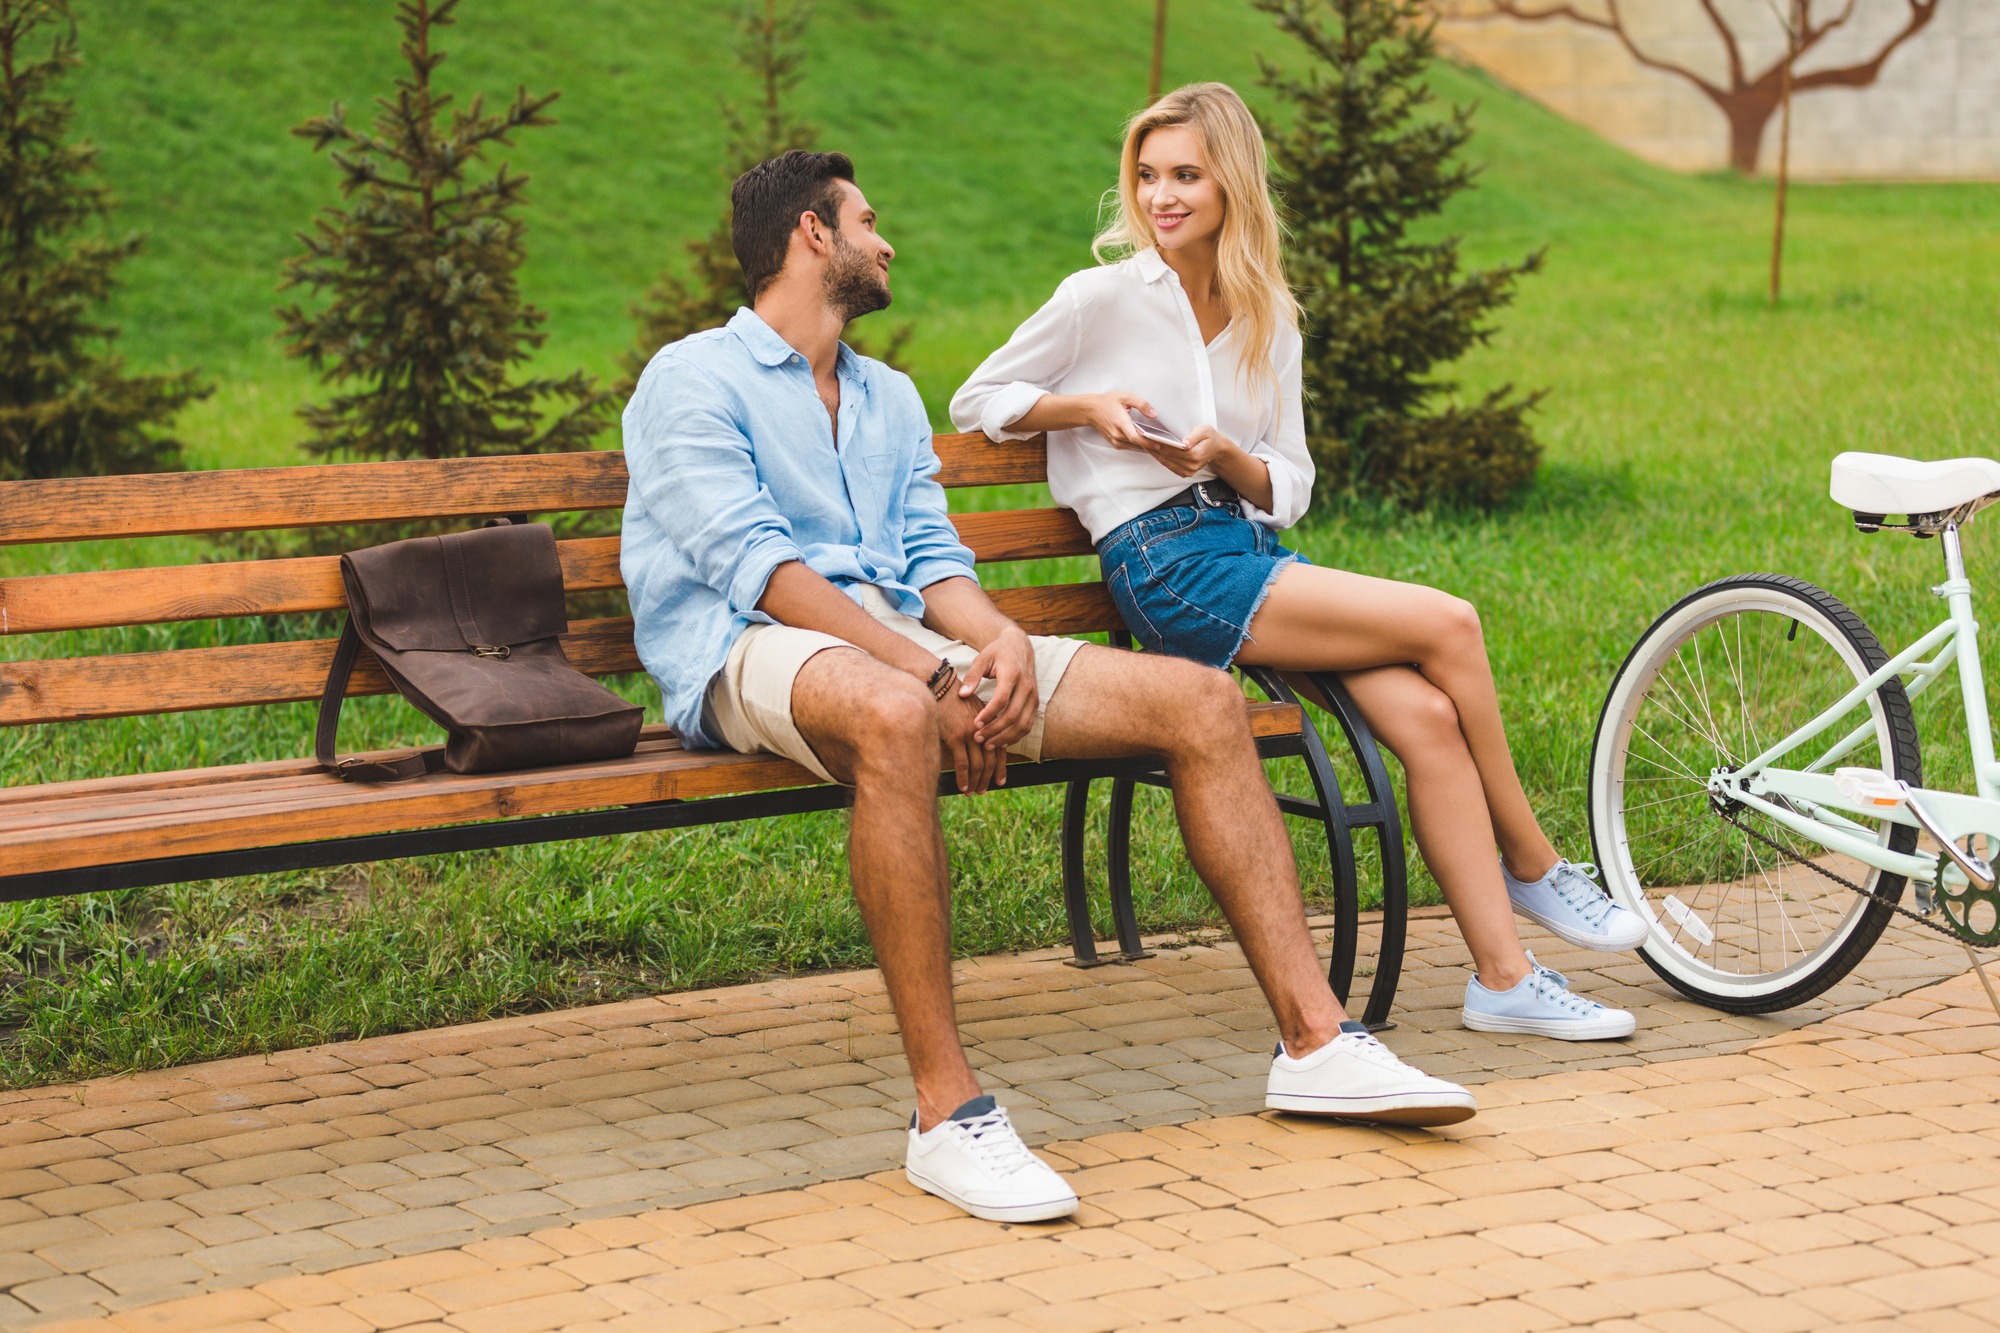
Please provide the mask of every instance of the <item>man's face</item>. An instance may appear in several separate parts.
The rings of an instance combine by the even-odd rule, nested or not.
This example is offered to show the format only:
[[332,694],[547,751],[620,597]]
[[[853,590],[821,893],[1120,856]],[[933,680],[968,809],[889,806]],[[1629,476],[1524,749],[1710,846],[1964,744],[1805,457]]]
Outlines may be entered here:
[[822,280],[827,306],[845,321],[888,307],[892,299],[887,269],[894,254],[893,247],[876,232],[876,215],[859,189],[850,182],[836,181],[842,201],[839,227],[832,237],[832,250]]

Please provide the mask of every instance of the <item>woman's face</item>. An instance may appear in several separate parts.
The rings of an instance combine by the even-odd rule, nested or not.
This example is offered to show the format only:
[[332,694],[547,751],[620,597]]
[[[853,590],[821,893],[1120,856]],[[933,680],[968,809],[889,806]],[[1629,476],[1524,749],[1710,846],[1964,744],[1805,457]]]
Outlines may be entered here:
[[1140,210],[1151,218],[1160,248],[1181,249],[1197,244],[1213,245],[1222,224],[1226,208],[1224,196],[1209,167],[1200,134],[1192,125],[1157,128],[1148,134],[1139,147],[1136,196]]

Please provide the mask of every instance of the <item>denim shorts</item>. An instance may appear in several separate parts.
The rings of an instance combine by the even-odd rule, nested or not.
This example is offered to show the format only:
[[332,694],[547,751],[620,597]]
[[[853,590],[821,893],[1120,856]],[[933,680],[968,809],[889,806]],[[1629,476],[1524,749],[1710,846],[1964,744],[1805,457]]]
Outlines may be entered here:
[[1125,623],[1147,651],[1165,653],[1220,668],[1231,665],[1279,572],[1295,561],[1310,562],[1281,544],[1266,525],[1238,516],[1233,508],[1205,506],[1151,510],[1111,531],[1097,547],[1103,579]]

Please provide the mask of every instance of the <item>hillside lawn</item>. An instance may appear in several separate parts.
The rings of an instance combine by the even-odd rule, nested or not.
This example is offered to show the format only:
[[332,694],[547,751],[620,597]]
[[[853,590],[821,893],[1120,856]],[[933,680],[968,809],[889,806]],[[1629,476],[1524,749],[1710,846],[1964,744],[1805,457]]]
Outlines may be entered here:
[[[1906,639],[1937,617],[1935,549],[1892,536],[1860,537],[1825,496],[1826,460],[1844,448],[1936,457],[1991,451],[1999,264],[1992,184],[1795,188],[1784,307],[1765,306],[1769,185],[1657,172],[1471,73],[1441,66],[1434,82],[1446,100],[1481,102],[1472,154],[1486,174],[1445,220],[1476,264],[1550,250],[1491,344],[1456,369],[1467,393],[1505,382],[1550,390],[1535,423],[1548,452],[1535,484],[1504,513],[1410,515],[1329,498],[1288,539],[1318,562],[1448,588],[1480,605],[1521,774],[1558,847],[1586,860],[1584,769],[1603,691],[1640,630],[1683,591],[1724,574],[1760,568],[1804,576],[1848,600],[1886,641]],[[0,906],[0,1083],[30,1084],[870,961],[846,885],[841,815]],[[121,0],[80,5],[87,65],[73,87],[129,226],[152,235],[114,308],[135,367],[201,366],[219,390],[178,424],[197,468],[300,462],[293,409],[317,388],[274,344],[276,284],[296,230],[332,197],[332,168],[285,131],[337,96],[358,110],[387,88],[396,63],[386,5]],[[860,180],[897,247],[895,309],[873,320],[915,325],[910,356],[936,425],[955,385],[1086,253],[1097,197],[1115,171],[1116,126],[1142,93],[1150,5],[998,0],[973,14],[907,0],[821,0],[800,107],[860,163]],[[631,336],[630,301],[721,205],[719,97],[749,94],[727,60],[727,5],[469,0],[442,77],[465,91],[562,88],[561,127],[523,135],[509,159],[534,177],[525,292],[552,316],[540,368],[607,373]],[[1053,790],[945,803],[957,885],[956,946],[967,953],[1047,945],[1063,939]],[[0,732],[0,781],[13,784],[296,755],[307,745],[312,709],[298,706]],[[1257,103],[1255,52],[1295,59],[1258,16],[1227,0],[1185,0],[1174,7],[1167,79],[1225,78]],[[1135,869],[1144,928],[1199,933],[1221,923],[1181,856],[1163,795],[1142,791]],[[58,656],[246,641],[264,628],[227,622],[4,641],[8,655]],[[209,548],[195,538],[0,552],[4,573],[198,561]],[[1967,780],[1957,705],[1942,689],[1920,706],[1930,783]],[[429,740],[413,711],[392,698],[349,708],[351,747]],[[1309,897],[1328,893],[1324,846],[1301,824],[1297,844]],[[995,574],[1001,581],[1091,576],[1080,560]],[[1035,488],[960,497],[994,509],[1048,502]],[[1975,580],[1995,572],[1984,531],[1967,545]],[[1298,791],[1304,777],[1279,763],[1273,779]],[[620,687],[656,703],[643,677]]]

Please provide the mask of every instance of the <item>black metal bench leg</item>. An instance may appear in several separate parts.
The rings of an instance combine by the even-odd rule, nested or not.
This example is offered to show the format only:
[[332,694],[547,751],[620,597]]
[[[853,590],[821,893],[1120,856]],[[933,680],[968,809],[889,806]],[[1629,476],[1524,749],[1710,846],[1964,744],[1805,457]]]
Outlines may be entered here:
[[1131,823],[1136,782],[1129,778],[1113,778],[1107,834],[1107,867],[1112,908],[1123,959],[1132,960],[1153,957],[1153,953],[1144,948],[1137,923],[1130,872]]
[[1087,967],[1099,964],[1090,917],[1085,866],[1085,849],[1090,781],[1084,780],[1066,784],[1061,842],[1064,897],[1073,950],[1072,966]]
[[1357,704],[1334,673],[1310,673],[1308,678],[1332,706],[1364,775],[1373,807],[1369,821],[1379,833],[1383,881],[1382,892],[1383,921],[1376,973],[1362,1020],[1373,1031],[1386,1028],[1398,984],[1407,934],[1408,893],[1407,870],[1395,793],[1372,732]]

